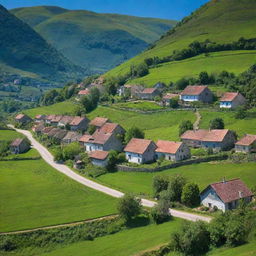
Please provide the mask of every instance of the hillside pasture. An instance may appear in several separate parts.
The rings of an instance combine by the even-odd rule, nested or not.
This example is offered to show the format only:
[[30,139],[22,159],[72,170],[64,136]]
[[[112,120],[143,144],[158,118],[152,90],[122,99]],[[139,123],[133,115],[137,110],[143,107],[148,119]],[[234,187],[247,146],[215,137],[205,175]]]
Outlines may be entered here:
[[11,141],[17,138],[22,138],[25,137],[21,134],[16,132],[17,131],[11,130],[0,130],[0,141]]

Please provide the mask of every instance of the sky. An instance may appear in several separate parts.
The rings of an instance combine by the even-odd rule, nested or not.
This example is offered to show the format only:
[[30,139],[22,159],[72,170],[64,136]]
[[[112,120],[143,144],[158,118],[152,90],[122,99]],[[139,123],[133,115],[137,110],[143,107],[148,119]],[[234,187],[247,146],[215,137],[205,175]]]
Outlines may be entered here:
[[19,7],[23,7],[43,5],[59,6],[67,9],[71,9],[78,10],[76,9],[88,10],[97,12],[102,13],[114,13],[131,15],[145,17],[151,17],[167,19],[172,19],[179,20],[188,15],[193,11],[208,1],[209,0],[0,0],[0,2],[5,8],[10,9]]

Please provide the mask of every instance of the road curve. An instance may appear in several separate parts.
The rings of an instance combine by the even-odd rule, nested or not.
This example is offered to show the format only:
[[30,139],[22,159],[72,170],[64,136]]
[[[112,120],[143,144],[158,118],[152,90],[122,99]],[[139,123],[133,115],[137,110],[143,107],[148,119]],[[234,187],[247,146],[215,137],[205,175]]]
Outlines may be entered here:
[[[60,164],[55,162],[53,157],[51,153],[41,144],[35,139],[33,137],[30,131],[15,128],[11,125],[7,125],[14,129],[18,132],[26,136],[30,140],[32,147],[36,149],[44,160],[51,166],[60,172],[64,174],[70,178],[84,185],[93,189],[109,195],[113,197],[120,198],[125,194],[119,191],[100,184],[84,177],[76,173],[64,164]],[[212,218],[182,211],[171,209],[170,208],[170,212],[172,216],[192,221],[202,220],[203,221],[210,222]],[[142,205],[146,207],[152,207],[156,205],[156,202],[146,199],[141,199]]]

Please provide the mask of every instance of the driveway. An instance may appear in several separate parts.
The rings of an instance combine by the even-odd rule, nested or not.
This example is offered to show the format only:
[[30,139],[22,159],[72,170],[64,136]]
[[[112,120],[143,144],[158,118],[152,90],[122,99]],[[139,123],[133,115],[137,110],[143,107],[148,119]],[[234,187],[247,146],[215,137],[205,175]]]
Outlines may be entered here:
[[[76,173],[65,165],[54,162],[54,159],[51,153],[44,146],[34,139],[30,131],[15,128],[11,125],[8,126],[15,129],[18,132],[26,136],[30,140],[32,147],[36,149],[44,160],[50,165],[58,171],[64,174],[70,178],[88,187],[114,197],[118,198],[123,197],[124,193],[119,191],[100,184],[84,177]],[[208,222],[213,218],[190,213],[172,209],[169,210],[172,216],[192,221],[202,220]],[[146,207],[153,207],[157,203],[150,200],[145,199],[141,199],[142,205]]]

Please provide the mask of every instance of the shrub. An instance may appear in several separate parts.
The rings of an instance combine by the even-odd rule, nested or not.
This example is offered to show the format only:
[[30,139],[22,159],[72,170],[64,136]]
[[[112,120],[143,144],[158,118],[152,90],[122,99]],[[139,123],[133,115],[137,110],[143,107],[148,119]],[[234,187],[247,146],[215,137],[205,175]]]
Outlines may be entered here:
[[64,160],[69,160],[69,159],[73,160],[77,154],[78,156],[82,151],[82,150],[78,142],[74,142],[72,143],[71,143],[63,147],[63,156]]
[[126,133],[125,138],[125,142],[127,143],[133,138],[139,138],[143,139],[145,135],[143,131],[139,128],[137,127],[133,127],[129,129]]
[[90,135],[92,135],[96,130],[96,126],[92,125],[89,125],[88,130],[87,130]]
[[244,108],[240,107],[240,109],[239,107],[235,114],[235,118],[238,119],[244,119],[246,116],[246,112]]
[[186,179],[182,176],[181,175],[177,175],[173,177],[172,177],[169,183],[167,190],[167,195],[170,201],[174,201],[179,202],[181,201],[181,197],[183,188],[184,187],[186,183]]
[[159,193],[162,191],[163,191],[167,190],[169,182],[169,178],[165,176],[161,175],[157,175],[153,177],[153,193],[155,197],[159,197]]
[[199,197],[200,192],[199,189],[198,185],[194,183],[187,183],[184,187],[182,193],[181,199],[182,203],[189,207],[197,206],[198,205],[200,200]]
[[169,202],[165,200],[160,200],[156,206],[152,208],[151,213],[151,215],[155,223],[158,224],[162,223],[168,220],[169,220],[170,216],[171,216],[169,210]]
[[191,121],[187,120],[186,121],[182,121],[182,122],[179,127],[179,135],[181,135],[188,130],[193,130],[193,123],[192,125]]
[[178,107],[179,106],[178,102],[178,98],[173,98],[169,100],[169,104],[170,108],[174,108],[174,109]]
[[224,129],[225,125],[224,126],[224,122],[222,118],[216,118],[210,121],[210,129]]

